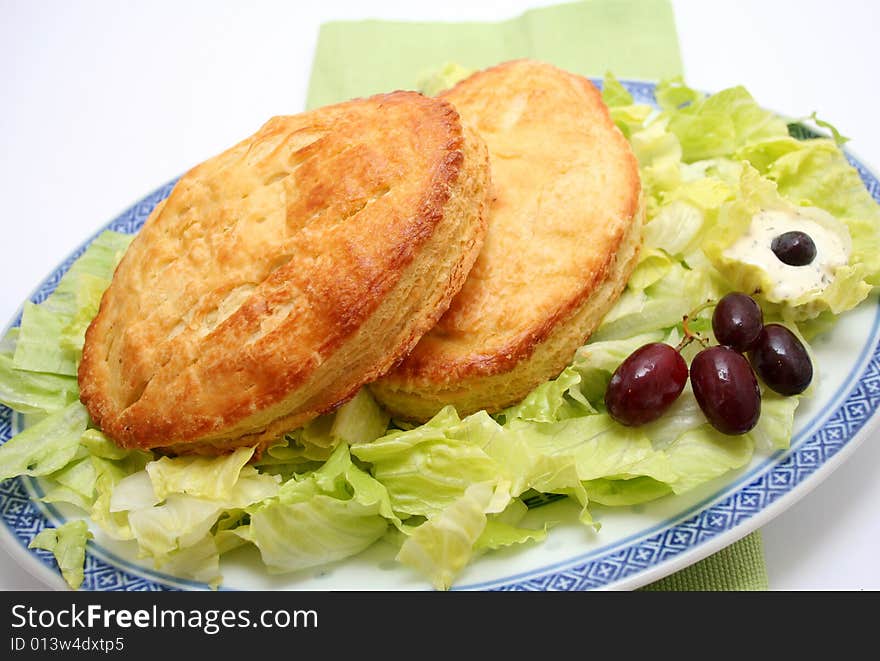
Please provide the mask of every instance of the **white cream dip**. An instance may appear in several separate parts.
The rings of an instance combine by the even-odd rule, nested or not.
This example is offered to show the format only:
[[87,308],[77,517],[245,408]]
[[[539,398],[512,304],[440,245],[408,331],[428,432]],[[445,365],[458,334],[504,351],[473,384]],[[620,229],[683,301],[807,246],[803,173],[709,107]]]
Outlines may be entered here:
[[[764,209],[754,215],[748,231],[724,251],[723,257],[756,266],[766,272],[772,285],[768,291],[763,292],[767,300],[777,302],[794,300],[809,292],[820,292],[829,285],[838,267],[847,264],[851,248],[851,242],[844,226],[826,211],[813,207],[794,210]],[[799,266],[788,265],[780,260],[772,250],[771,245],[774,238],[788,231],[800,231],[810,236],[816,247],[816,256],[810,264]],[[842,231],[834,231],[837,226],[842,227]]]

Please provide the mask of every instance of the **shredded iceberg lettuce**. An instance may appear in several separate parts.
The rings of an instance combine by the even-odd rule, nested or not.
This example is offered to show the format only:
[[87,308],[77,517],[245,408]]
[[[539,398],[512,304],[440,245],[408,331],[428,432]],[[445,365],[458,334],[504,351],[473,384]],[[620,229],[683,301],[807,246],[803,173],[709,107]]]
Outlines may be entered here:
[[98,310],[102,294],[109,284],[116,265],[131,241],[131,236],[106,230],[93,241],[89,248],[71,267],[61,279],[52,294],[40,304],[26,303],[23,312],[20,331],[14,351],[13,368],[22,371],[75,376],[86,328]]
[[92,536],[88,529],[87,523],[83,520],[71,520],[55,528],[47,528],[38,533],[29,544],[29,548],[40,549],[52,552],[65,580],[73,589],[77,589],[82,583],[84,579],[84,570],[86,543]]

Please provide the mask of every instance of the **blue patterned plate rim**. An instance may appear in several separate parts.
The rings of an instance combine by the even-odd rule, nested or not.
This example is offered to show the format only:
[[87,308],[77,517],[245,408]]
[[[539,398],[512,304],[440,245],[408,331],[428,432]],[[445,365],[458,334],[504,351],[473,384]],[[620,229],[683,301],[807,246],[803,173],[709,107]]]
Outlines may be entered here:
[[[720,490],[672,517],[600,548],[496,580],[458,585],[455,589],[536,590],[630,589],[649,583],[699,560],[758,528],[810,491],[850,455],[880,420],[874,416],[880,403],[880,307],[876,304],[870,331],[851,372],[819,412],[793,437],[790,450],[774,452],[727,484]],[[65,517],[54,506],[36,501],[43,495],[37,480],[20,478],[0,483],[0,511],[2,515],[2,533],[11,543],[6,547],[28,572],[52,587],[66,588],[51,553],[26,548],[40,529],[63,522]],[[92,541],[88,543],[83,590],[118,590],[208,589],[206,585],[136,565]],[[59,280],[92,241],[106,228],[133,234],[139,229],[154,206],[170,193],[176,179],[156,189],[92,235],[49,275],[28,298],[35,304],[45,299],[55,288]],[[653,82],[621,80],[637,102],[655,104]],[[874,199],[880,202],[880,182],[861,161],[847,154]],[[15,414],[0,404],[0,443],[9,439],[13,431]],[[20,324],[21,309],[6,327]]]

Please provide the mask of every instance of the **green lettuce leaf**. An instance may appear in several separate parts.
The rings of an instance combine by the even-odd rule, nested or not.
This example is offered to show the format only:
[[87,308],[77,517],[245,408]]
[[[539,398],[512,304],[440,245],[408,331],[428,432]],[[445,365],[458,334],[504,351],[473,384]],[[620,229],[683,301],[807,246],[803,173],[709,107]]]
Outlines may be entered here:
[[338,440],[349,444],[370,442],[384,435],[389,424],[389,414],[377,404],[367,388],[361,388],[355,396],[335,413],[330,431],[330,436]]
[[141,556],[152,558],[157,568],[174,567],[176,571],[215,584],[219,581],[218,561],[219,550],[211,537],[214,526],[225,512],[241,510],[276,496],[279,491],[278,478],[244,465],[254,452],[252,447],[214,458],[185,456],[173,458],[164,457],[148,463],[142,470],[122,476],[122,470],[114,471],[114,462],[103,460],[111,488],[108,502],[101,502],[97,514],[115,537],[136,540]]
[[611,72],[606,72],[602,86],[602,99],[609,108],[632,105],[634,101],[633,97]]
[[500,417],[506,420],[518,419],[536,422],[549,422],[594,413],[595,409],[584,396],[579,388],[582,378],[581,374],[571,366],[562,371],[558,377],[539,385],[518,404],[503,411]]
[[105,435],[97,429],[87,429],[80,438],[80,443],[88,452],[93,457],[97,457],[110,460],[121,460],[136,454],[140,454],[147,458],[152,458],[151,453],[129,450],[118,446]]
[[487,520],[483,531],[474,543],[474,551],[487,550],[495,550],[517,544],[523,544],[527,542],[541,542],[545,540],[548,534],[549,524],[545,524],[541,529],[522,528],[503,521],[498,520],[490,516]]
[[22,314],[21,329],[13,360],[13,367],[17,370],[75,376],[79,356],[75,349],[62,344],[61,338],[72,317],[70,312],[53,310],[48,299],[44,304],[25,303]]
[[409,431],[396,431],[370,443],[353,445],[350,452],[357,458],[371,464],[371,474],[387,488],[394,511],[406,515],[430,516],[441,511],[459,498],[472,483],[491,482],[497,477],[499,468],[496,462],[475,443],[469,434],[460,435],[456,433],[461,423],[453,408],[447,406],[426,424]]
[[748,434],[753,440],[756,446],[763,450],[788,449],[793,430],[795,412],[802,396],[781,396],[765,388],[762,393],[761,414],[757,424]]
[[78,394],[78,385],[75,377],[57,374],[23,371],[14,368],[13,358],[18,337],[20,332],[20,328],[12,328],[0,343],[0,403],[18,412],[29,414],[46,414],[54,412],[65,407],[76,399]]
[[[198,541],[217,521],[221,513],[227,510],[241,509],[273,497],[279,490],[278,481],[271,476],[258,473],[255,469],[243,469],[229,489],[212,497],[191,495],[184,491],[165,494],[160,504],[129,510],[129,521],[133,535],[141,548],[156,558],[178,548],[183,548]],[[151,480],[154,495],[156,486]]]
[[361,552],[383,536],[387,530],[388,521],[380,516],[376,506],[364,505],[357,500],[344,500],[318,493],[306,501],[287,504],[279,502],[259,508],[252,515],[246,538],[257,546],[268,569],[276,573],[298,570],[340,560]]
[[40,549],[52,552],[65,580],[72,589],[79,589],[84,579],[84,569],[86,542],[93,537],[84,520],[71,520],[55,528],[47,528],[38,533],[30,543],[29,548]]
[[73,459],[77,452],[81,435],[85,430],[89,420],[87,411],[81,403],[76,401],[21,432],[0,446],[0,481],[21,475],[36,476],[48,475],[63,468]]
[[27,303],[24,307],[20,331],[13,360],[13,367],[18,370],[75,376],[86,328],[97,312],[103,292],[109,285],[115,268],[133,237],[108,230],[99,235],[60,280],[54,292],[40,304]]
[[128,512],[123,508],[112,508],[113,497],[120,482],[131,475],[139,474],[147,478],[144,468],[152,459],[152,453],[131,451],[125,456],[115,460],[93,455],[90,458],[96,472],[94,500],[90,510],[90,518],[97,524],[111,537],[118,540],[128,540],[134,538],[128,522]]
[[263,501],[250,508],[250,525],[236,530],[237,534],[256,546],[269,570],[276,573],[298,570],[342,559],[358,553],[370,546],[387,532],[389,520],[399,525],[399,521],[392,512],[389,497],[385,487],[352,463],[347,445],[341,444],[322,468],[298,480],[291,480],[281,487],[278,496]]
[[241,472],[254,453],[254,447],[242,447],[227,455],[219,457],[208,457],[195,455],[174,457],[162,457],[145,467],[156,497],[161,500],[171,493],[177,493],[212,500],[220,500],[230,494],[238,481]]
[[674,190],[682,183],[682,149],[677,136],[667,130],[668,118],[647,122],[643,128],[630,128],[630,143],[640,165],[640,172],[645,199],[646,216],[648,221],[656,215],[663,193]]
[[682,160],[687,163],[709,159],[728,156],[744,145],[789,135],[787,122],[773,113],[760,107],[743,87],[728,88],[705,98],[684,86],[670,87],[661,87],[656,93],[669,118],[668,130],[677,136],[682,148]]
[[676,477],[665,456],[654,449],[650,439],[639,428],[626,428],[613,421],[608,414],[598,414],[551,423],[535,424],[511,423],[511,430],[528,446],[546,456],[572,459],[580,481],[617,476],[647,475],[662,481],[674,481]]
[[627,285],[631,290],[641,291],[657,283],[669,274],[675,263],[665,251],[646,246],[639,254],[639,262],[629,278]]
[[475,71],[462,66],[454,62],[447,62],[435,70],[428,71],[422,74],[419,78],[416,85],[416,89],[427,96],[434,96],[451,87],[461,80],[471,75]]
[[602,85],[602,98],[608,108],[612,119],[626,138],[630,138],[633,131],[641,128],[647,119],[655,111],[651,106],[644,104],[635,104],[632,96],[613,74],[607,72]]
[[679,476],[668,484],[677,495],[733,470],[745,466],[752,458],[754,447],[754,439],[749,435],[731,436],[723,434],[707,424],[700,428],[684,433],[669,445],[665,453],[676,476]]
[[519,525],[528,512],[528,508],[523,501],[517,498],[512,500],[503,512],[487,515],[486,527],[474,544],[474,549],[477,553],[488,550],[495,550],[505,547],[528,542],[542,542],[546,537],[551,526],[550,522],[545,522],[541,528],[535,529],[522,527]]
[[187,578],[204,583],[215,589],[219,586],[222,580],[219,564],[221,550],[214,535],[207,534],[196,542],[168,553],[156,559],[156,567],[167,574]]
[[[707,172],[716,169],[711,164],[716,162],[703,161],[700,165],[702,170],[696,176],[684,170],[683,177],[698,176],[694,180],[684,179],[678,187],[660,193],[660,206],[646,224],[643,233],[645,246],[649,251],[658,249],[680,260],[692,268],[709,266],[699,252],[702,244],[713,229],[718,212],[722,204],[735,196],[741,166],[725,169],[723,177],[736,176],[735,185]],[[688,168],[695,168],[696,163]]]
[[442,590],[449,589],[458,574],[471,560],[477,542],[483,534],[487,523],[486,513],[495,496],[492,484],[476,483],[469,486],[464,493],[411,532],[403,544],[397,556],[398,561],[419,571],[430,579],[435,588]]
[[340,443],[366,443],[384,435],[388,427],[389,419],[387,412],[378,405],[367,388],[361,388],[356,396],[333,413],[319,417],[303,427],[288,433],[282,441],[268,448],[265,454],[254,464],[262,469],[272,471],[288,478],[312,464],[327,461]]
[[717,273],[710,269],[689,269],[679,263],[674,263],[663,277],[643,290],[628,287],[605,317],[592,338],[597,342],[624,339],[662,329],[668,329],[680,324],[684,315],[706,301],[720,298],[725,288]]
[[704,98],[704,94],[686,85],[682,76],[675,76],[659,82],[655,88],[655,98],[660,108],[665,111],[674,111],[684,109],[699,102]]
[[[571,493],[586,505],[586,500],[580,486],[573,456],[547,453],[525,436],[523,430],[531,428],[535,423],[511,414],[511,422],[504,426],[482,411],[461,420],[450,406],[424,425],[412,430],[394,432],[371,443],[352,446],[351,452],[359,459],[369,463],[372,475],[387,488],[394,511],[403,516],[433,517],[460,499],[471,485],[483,483],[497,485],[498,499],[508,501],[531,488],[557,493]],[[528,405],[519,412],[530,417],[536,411],[543,417],[551,408],[561,412],[562,406],[557,403],[543,408]],[[561,386],[555,388],[559,399],[578,381],[563,376]],[[532,402],[539,400],[548,403],[546,388]]]
[[115,512],[134,511],[152,507],[162,502],[162,498],[157,495],[149,474],[144,470],[129,475],[118,481],[113,490],[110,499],[110,509]]
[[816,112],[814,112],[807,118],[811,120],[819,127],[828,130],[831,134],[834,141],[837,146],[841,146],[850,141],[850,138],[842,135],[835,125],[818,117]]
[[[504,500],[504,491],[511,497],[516,497],[531,489],[549,493],[561,493],[570,495],[585,507],[587,503],[586,496],[581,487],[573,457],[566,455],[554,455],[542,452],[514,429],[518,426],[528,428],[535,423],[514,417],[509,424],[502,426],[485,412],[481,411],[465,418],[461,423],[449,431],[450,435],[464,440],[479,447],[496,465],[495,475],[496,493],[500,502]],[[582,519],[585,524],[592,522],[585,510]],[[511,502],[505,502],[503,507],[509,507]]]
[[636,505],[654,500],[672,493],[672,489],[668,484],[646,476],[639,476],[625,479],[614,479],[602,478],[586,481],[584,485],[590,501],[601,505],[618,507]]
[[215,502],[178,494],[169,494],[162,504],[129,511],[128,520],[133,537],[137,542],[142,555],[158,558],[160,565],[166,556],[175,551],[198,543],[211,529],[222,511],[222,506]]
[[95,499],[95,485],[97,477],[97,470],[90,457],[86,457],[70,464],[56,473],[52,474],[50,482],[52,486],[41,500],[50,503],[66,502],[74,505],[87,512],[91,509]]

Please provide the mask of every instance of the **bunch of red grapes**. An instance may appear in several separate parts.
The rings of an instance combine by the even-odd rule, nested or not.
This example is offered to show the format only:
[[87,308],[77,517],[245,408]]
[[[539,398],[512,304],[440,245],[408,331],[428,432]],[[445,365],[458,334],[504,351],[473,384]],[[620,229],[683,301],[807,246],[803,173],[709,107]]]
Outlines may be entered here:
[[712,319],[712,328],[718,345],[704,347],[694,358],[689,369],[680,351],[692,339],[685,320],[686,339],[677,348],[661,342],[642,346],[626,358],[613,374],[605,395],[605,403],[610,416],[623,425],[636,426],[658,419],[682,393],[689,375],[697,402],[711,425],[720,432],[730,435],[745,434],[757,425],[761,409],[761,396],[756,373],[771,390],[786,396],[799,394],[809,386],[813,376],[813,367],[805,347],[789,329],[779,324],[764,324],[762,310],[751,296],[734,292],[726,295],[716,304]]

